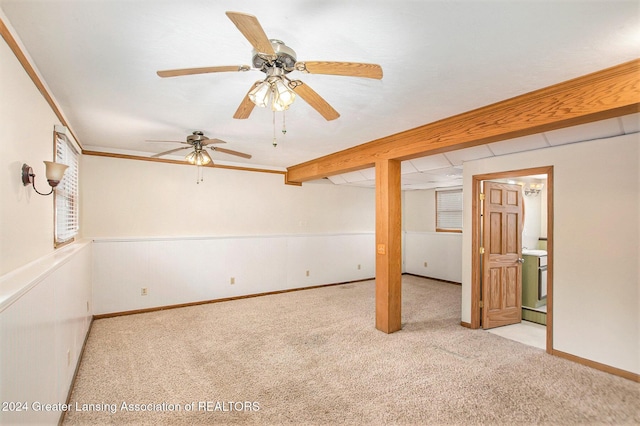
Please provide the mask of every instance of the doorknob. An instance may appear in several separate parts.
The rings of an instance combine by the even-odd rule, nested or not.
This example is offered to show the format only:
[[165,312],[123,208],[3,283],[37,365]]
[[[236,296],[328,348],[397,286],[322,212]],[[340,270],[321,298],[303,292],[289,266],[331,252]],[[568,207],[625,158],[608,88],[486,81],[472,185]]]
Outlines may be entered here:
[[517,262],[523,264],[525,261],[523,258],[518,258]]

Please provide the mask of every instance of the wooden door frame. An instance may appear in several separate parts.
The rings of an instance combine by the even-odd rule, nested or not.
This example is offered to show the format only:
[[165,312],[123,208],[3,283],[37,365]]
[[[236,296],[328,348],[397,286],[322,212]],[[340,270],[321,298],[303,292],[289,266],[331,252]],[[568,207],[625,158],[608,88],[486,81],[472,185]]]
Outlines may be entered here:
[[482,295],[480,284],[482,271],[480,270],[481,224],[480,186],[482,181],[517,177],[541,174],[547,174],[547,250],[548,254],[547,277],[547,308],[546,341],[546,352],[551,354],[553,350],[553,274],[554,268],[553,241],[553,166],[540,167],[475,175],[472,178],[472,259],[471,266],[472,270],[471,283],[471,319],[470,328],[477,329],[481,326],[481,317],[480,302]]

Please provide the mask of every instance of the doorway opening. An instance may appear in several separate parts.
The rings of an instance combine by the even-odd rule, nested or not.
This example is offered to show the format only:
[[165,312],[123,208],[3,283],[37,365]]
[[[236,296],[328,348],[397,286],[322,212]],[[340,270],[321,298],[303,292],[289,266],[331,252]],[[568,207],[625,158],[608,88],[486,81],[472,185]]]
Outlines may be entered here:
[[[471,328],[487,328],[512,323],[519,323],[524,320],[539,327],[546,326],[545,347],[547,353],[552,353],[553,346],[553,166],[549,166],[473,176],[472,189],[472,271],[471,294]],[[512,228],[517,230],[518,236],[508,235],[508,230],[502,247],[510,247],[498,254],[482,253],[488,240],[483,240],[483,228],[493,226],[483,218],[486,203],[481,198],[487,197],[483,190],[485,181],[502,182],[507,190],[515,185],[522,187],[521,198],[513,198],[524,205],[523,220],[517,220],[522,225]],[[501,323],[502,317],[500,312],[493,312],[493,317],[486,315],[493,310],[499,298],[504,306],[504,317],[510,319]],[[509,333],[495,332],[509,338]],[[499,193],[494,190],[495,198],[500,198]],[[545,186],[543,191],[539,186],[540,182]],[[504,284],[495,285],[500,279]],[[523,224],[527,221],[528,214],[529,226]],[[518,293],[514,299],[515,288]],[[484,281],[488,281],[488,285],[484,286]],[[495,263],[502,260],[503,264]],[[509,326],[502,327],[505,331]],[[496,242],[498,237],[492,237]],[[513,274],[518,274],[516,280]],[[508,217],[504,223],[508,223]]]

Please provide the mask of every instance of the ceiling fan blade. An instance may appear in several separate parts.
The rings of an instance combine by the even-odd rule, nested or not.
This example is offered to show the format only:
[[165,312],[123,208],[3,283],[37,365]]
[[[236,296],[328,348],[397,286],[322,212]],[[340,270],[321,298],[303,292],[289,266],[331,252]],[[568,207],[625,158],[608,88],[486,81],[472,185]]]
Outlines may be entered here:
[[257,52],[272,55],[276,55],[272,45],[256,17],[252,15],[239,12],[231,12],[227,11],[226,14],[250,43],[255,48]]
[[203,146],[211,144],[224,144],[228,142],[215,138],[211,138],[213,139],[206,138],[202,143]]
[[168,140],[145,140],[145,142],[158,143],[175,143],[188,144],[188,143],[184,141]]
[[247,65],[240,65],[236,66],[224,66],[204,67],[192,68],[178,69],[157,71],[157,75],[163,78],[170,77],[189,75],[210,73],[225,72],[230,72],[249,71],[251,68]]
[[256,86],[263,81],[256,81],[251,87],[243,99],[235,113],[233,118],[238,119],[246,119],[249,117],[255,106],[255,105],[250,99],[248,95]]
[[316,74],[322,74],[348,76],[381,79],[383,75],[381,65],[364,63],[340,62],[306,61],[308,62],[297,62],[295,66],[296,70]]
[[190,148],[191,147],[181,147],[177,148],[163,152],[156,154],[155,154],[150,157],[155,158],[165,155],[182,150]]
[[224,153],[237,156],[244,158],[249,159],[252,157],[251,155],[232,150],[222,148],[218,147],[210,147],[210,149]]
[[306,84],[300,81],[294,81],[292,85],[293,90],[304,100],[317,111],[327,120],[330,121],[338,118],[341,115],[319,95]]

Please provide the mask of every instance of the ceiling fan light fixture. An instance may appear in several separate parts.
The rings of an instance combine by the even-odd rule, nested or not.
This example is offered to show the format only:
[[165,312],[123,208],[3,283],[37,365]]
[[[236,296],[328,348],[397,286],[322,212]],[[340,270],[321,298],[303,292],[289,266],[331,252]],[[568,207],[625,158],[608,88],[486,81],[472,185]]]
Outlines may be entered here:
[[209,157],[205,155],[200,151],[193,151],[185,157],[185,160],[191,164],[193,164],[197,166],[203,166],[209,164],[211,161]]
[[196,157],[195,164],[198,166],[203,166],[209,164],[211,161],[209,157],[205,155],[202,154],[202,152],[198,152],[196,153]]
[[273,77],[273,76],[260,83],[247,94],[249,98],[256,106],[265,108],[269,107],[274,111],[285,111],[294,102],[296,95],[285,83],[281,77]]
[[270,101],[271,89],[270,85],[267,81],[263,81],[250,91],[248,95],[250,100],[258,107],[267,107]]
[[186,161],[192,164],[195,164],[195,159],[196,153],[195,151],[190,153],[185,157],[185,159]]
[[289,108],[289,107],[294,101],[296,96],[294,92],[288,88],[286,84],[281,79],[277,79],[272,83],[273,95],[272,110],[277,111],[283,111]]
[[[227,154],[249,159],[253,156],[241,152],[222,148],[217,148],[214,145],[227,143],[225,141],[215,138],[209,138],[204,135],[202,131],[195,131],[190,135],[188,135],[185,142],[181,141],[163,140],[148,140],[151,142],[173,142],[189,146],[184,146],[156,154],[152,155],[151,158],[157,158],[166,155],[171,154],[184,149],[190,149],[184,159],[187,163],[198,166],[205,166],[213,163],[213,160],[206,148]],[[23,181],[26,185],[25,179],[23,170]],[[26,174],[27,178],[30,175]],[[30,167],[28,173],[30,173]]]

